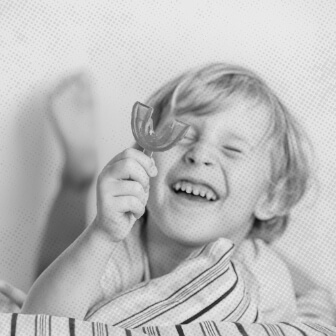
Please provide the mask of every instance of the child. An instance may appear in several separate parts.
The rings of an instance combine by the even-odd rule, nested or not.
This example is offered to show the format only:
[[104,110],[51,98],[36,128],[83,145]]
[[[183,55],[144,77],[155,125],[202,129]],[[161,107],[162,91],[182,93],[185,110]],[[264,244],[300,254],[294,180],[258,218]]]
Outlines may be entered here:
[[[155,162],[136,149],[128,149],[114,157],[100,174],[97,187],[97,215],[94,221],[82,234],[35,283],[23,308],[23,312],[68,316],[83,319],[104,308],[103,303],[126,296],[143,289],[164,288],[169,285],[165,279],[173,281],[176,274],[183,281],[183,272],[190,268],[199,272],[200,257],[206,255],[203,267],[216,264],[212,257],[227,255],[231,240],[239,247],[227,274],[236,275],[243,291],[242,298],[248,297],[251,303],[250,307],[260,306],[263,316],[254,316],[254,321],[277,321],[295,319],[295,300],[286,268],[267,248],[258,238],[270,241],[285,229],[290,209],[300,200],[306,188],[308,176],[308,164],[303,148],[303,138],[294,119],[263,81],[247,70],[222,64],[214,64],[196,71],[188,72],[157,91],[147,103],[155,108],[154,126],[161,125],[170,112],[175,113],[178,119],[191,125],[191,130],[183,141],[169,151],[154,154]],[[283,298],[278,310],[273,308],[271,316],[267,316],[268,311],[265,284],[259,272],[273,266],[277,273],[269,281],[289,284],[273,292],[276,298]],[[130,305],[131,300],[119,304],[125,306]],[[144,280],[147,285],[134,287]],[[176,320],[169,323],[181,323],[176,315]],[[280,292],[283,288],[287,288],[285,293]],[[287,309],[289,315],[283,317]],[[261,288],[256,290],[255,283]],[[120,260],[121,255],[127,259]],[[107,283],[112,289],[106,288]]]

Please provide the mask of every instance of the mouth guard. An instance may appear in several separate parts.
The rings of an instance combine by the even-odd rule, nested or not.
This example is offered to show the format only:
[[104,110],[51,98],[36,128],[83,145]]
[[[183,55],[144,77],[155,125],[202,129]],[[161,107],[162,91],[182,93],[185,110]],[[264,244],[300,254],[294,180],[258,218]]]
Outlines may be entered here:
[[154,130],[153,125],[152,115],[154,111],[152,107],[143,104],[139,102],[136,102],[133,107],[131,124],[134,137],[138,144],[145,150],[149,152],[149,156],[152,156],[152,152],[163,151],[169,150],[171,148],[186,135],[190,126],[174,119],[170,125],[166,125],[162,126],[157,134]]

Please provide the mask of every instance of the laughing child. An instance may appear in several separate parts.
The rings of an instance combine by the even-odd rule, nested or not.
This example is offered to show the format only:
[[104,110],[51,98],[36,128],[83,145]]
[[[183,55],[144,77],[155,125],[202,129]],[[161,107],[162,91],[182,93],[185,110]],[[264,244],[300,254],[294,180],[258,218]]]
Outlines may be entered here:
[[33,286],[23,307],[23,313],[41,313],[104,322],[127,328],[133,328],[148,324],[177,324],[204,320],[262,322],[290,321],[297,318],[296,301],[290,276],[286,267],[264,242],[270,242],[285,230],[291,208],[298,203],[306,190],[309,174],[307,157],[304,150],[306,139],[297,122],[264,81],[252,72],[241,67],[224,64],[213,64],[186,72],[160,89],[149,99],[148,104],[154,108],[154,127],[161,127],[172,115],[191,126],[187,136],[169,151],[153,154],[154,161],[136,148],[129,148],[115,156],[101,172],[97,185],[97,214],[95,220],[80,236],[42,275]]

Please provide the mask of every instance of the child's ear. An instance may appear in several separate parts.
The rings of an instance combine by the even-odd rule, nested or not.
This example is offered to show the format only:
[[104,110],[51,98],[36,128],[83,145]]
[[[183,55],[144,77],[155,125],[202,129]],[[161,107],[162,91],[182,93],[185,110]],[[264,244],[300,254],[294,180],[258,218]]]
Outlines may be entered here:
[[269,200],[267,193],[264,193],[259,199],[256,205],[255,211],[254,214],[256,218],[263,221],[268,220],[274,217],[277,213],[278,205],[278,201],[276,197],[275,197],[271,200]]

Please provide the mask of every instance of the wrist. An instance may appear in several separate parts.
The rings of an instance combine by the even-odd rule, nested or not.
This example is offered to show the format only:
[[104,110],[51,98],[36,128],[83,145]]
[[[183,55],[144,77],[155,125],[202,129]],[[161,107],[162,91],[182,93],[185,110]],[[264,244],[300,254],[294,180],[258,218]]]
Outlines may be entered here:
[[104,255],[109,255],[113,250],[116,245],[116,242],[114,242],[110,235],[104,228],[100,226],[96,217],[91,224],[87,227],[83,233],[82,240],[89,252],[93,254]]
[[111,244],[115,244],[120,242],[124,240],[130,231],[133,225],[126,223],[121,223],[107,217],[101,216],[101,217],[97,214],[91,226],[94,227],[98,235],[102,235],[103,239],[109,240]]

